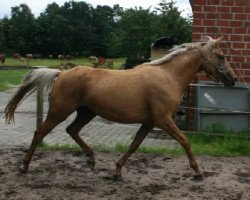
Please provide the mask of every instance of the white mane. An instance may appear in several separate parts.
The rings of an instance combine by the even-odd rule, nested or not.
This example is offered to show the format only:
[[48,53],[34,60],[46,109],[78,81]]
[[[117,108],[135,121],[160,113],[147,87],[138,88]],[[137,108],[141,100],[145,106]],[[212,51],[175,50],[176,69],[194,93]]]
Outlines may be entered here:
[[194,48],[197,45],[204,44],[204,42],[199,42],[195,43],[185,43],[181,45],[175,46],[171,49],[167,51],[170,52],[161,58],[147,63],[144,64],[149,65],[159,65],[166,62],[171,60],[178,55],[179,55],[189,50]]

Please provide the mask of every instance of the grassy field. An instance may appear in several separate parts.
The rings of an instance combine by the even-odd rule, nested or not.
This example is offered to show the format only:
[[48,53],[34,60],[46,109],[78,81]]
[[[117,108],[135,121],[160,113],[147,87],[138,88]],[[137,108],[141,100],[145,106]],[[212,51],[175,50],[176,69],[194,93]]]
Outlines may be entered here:
[[[223,134],[219,135],[215,134],[193,133],[187,133],[187,136],[191,144],[193,151],[195,155],[200,155],[223,156],[250,156],[250,134],[246,133],[238,135],[234,134]],[[173,149],[169,149],[166,147],[139,147],[138,152],[145,153],[164,154],[168,154],[173,156],[177,156],[186,155],[182,147],[178,146],[177,148]],[[40,148],[44,150],[63,150],[80,151],[80,146],[67,144],[61,145],[58,144],[54,145],[41,144]],[[119,152],[123,153],[127,151],[129,145],[119,144],[114,147],[110,147],[98,145],[91,146],[98,151],[109,152]]]
[[14,85],[16,85],[20,84],[26,74],[27,74],[28,70],[24,69],[20,69],[22,70],[0,70],[0,91],[2,91],[6,90],[10,88]]
[[[86,65],[90,66],[92,65],[88,58],[79,58],[73,59],[69,61],[65,60],[62,61],[58,59],[32,59],[28,62],[30,63],[24,62],[22,62],[16,59],[12,58],[6,58],[5,64],[1,65],[0,66],[1,69],[1,66],[47,66],[53,68],[58,68],[63,62],[63,64],[68,63],[73,63],[77,65]],[[115,69],[119,69],[121,65],[125,62],[125,59],[123,58],[113,59]]]
[[[7,58],[5,63],[2,65],[0,65],[0,69],[5,66],[12,67],[20,67],[20,70],[0,70],[0,91],[3,91],[9,89],[12,85],[16,85],[20,84],[28,70],[29,69],[21,69],[22,67],[26,67],[27,63],[20,62],[19,60],[12,58]],[[69,62],[73,63],[77,65],[86,65],[90,66],[92,65],[90,61],[88,59],[84,58],[77,58],[79,59],[74,59],[70,61],[63,61],[63,62],[57,59],[40,59],[36,60],[32,59],[29,63],[29,66],[47,66],[51,68],[59,68],[62,62],[64,64]],[[121,58],[119,59],[114,59],[114,67],[115,69],[119,69],[121,65],[125,62],[125,59]]]

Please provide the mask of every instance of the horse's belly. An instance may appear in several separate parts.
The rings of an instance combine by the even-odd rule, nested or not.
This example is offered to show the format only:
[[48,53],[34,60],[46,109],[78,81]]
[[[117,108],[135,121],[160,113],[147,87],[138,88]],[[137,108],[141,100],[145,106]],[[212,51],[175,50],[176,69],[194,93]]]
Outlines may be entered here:
[[148,117],[149,116],[143,115],[134,114],[128,113],[111,113],[113,114],[107,113],[109,114],[103,112],[99,113],[98,114],[98,115],[108,120],[120,123],[143,123],[149,121],[150,121]]
[[90,106],[91,111],[92,110],[98,115],[108,120],[121,123],[141,123],[145,122],[150,121],[150,116],[147,109],[144,105],[136,105],[135,101],[134,103],[127,102],[126,104],[122,103],[106,103],[106,105],[103,101],[103,103],[101,103]]
[[105,119],[109,120],[110,121],[121,123],[127,123],[125,124],[132,123],[144,123],[150,121],[147,116],[139,115],[138,116],[132,115],[128,115],[125,113],[119,114],[121,115],[117,115],[102,113],[98,113],[98,115]]

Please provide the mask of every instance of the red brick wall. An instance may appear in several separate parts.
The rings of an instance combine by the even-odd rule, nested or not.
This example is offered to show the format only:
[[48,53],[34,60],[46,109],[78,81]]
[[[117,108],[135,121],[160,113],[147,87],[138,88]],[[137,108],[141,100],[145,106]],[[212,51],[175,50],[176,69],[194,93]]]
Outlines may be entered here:
[[[224,41],[221,47],[232,67],[234,71],[237,75],[240,82],[244,82],[250,83],[250,0],[193,0],[193,4],[192,8],[193,12],[193,31],[192,38],[194,42],[201,41],[203,36],[208,35],[214,38],[222,36],[224,37]],[[195,89],[192,85],[189,88],[189,106],[191,107],[188,111],[188,130],[195,130],[195,110],[192,109],[192,107],[196,107],[195,97]],[[209,80],[204,73],[199,73],[194,81],[195,82],[198,80]]]
[[[227,58],[235,72],[238,76],[240,82],[250,82],[250,0],[193,0],[193,33],[192,37],[194,42],[201,41],[201,39],[204,35],[208,35],[214,38],[221,36],[223,36],[225,41],[222,46],[223,51],[227,56]],[[207,80],[207,79],[204,73],[200,73],[197,78],[199,80]]]

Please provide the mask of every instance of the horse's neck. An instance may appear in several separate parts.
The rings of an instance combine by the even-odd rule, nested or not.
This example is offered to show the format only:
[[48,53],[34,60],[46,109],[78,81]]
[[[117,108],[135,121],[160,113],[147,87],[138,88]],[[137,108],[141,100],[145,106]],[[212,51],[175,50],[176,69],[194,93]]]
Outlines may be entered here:
[[198,52],[191,52],[186,54],[177,56],[177,57],[170,62],[165,64],[171,66],[167,66],[166,69],[169,72],[167,73],[171,73],[172,80],[176,81],[176,84],[180,86],[181,93],[182,92],[184,92],[189,83],[194,79],[196,73],[200,71],[201,70],[201,66],[203,61],[201,57]]

